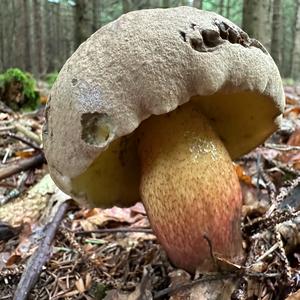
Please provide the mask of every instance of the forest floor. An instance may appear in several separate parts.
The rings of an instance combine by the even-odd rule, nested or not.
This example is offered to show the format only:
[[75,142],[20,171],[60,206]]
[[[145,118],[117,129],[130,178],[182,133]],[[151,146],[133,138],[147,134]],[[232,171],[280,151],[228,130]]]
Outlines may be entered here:
[[300,86],[285,86],[287,103],[282,128],[272,135],[267,142],[236,162],[235,166],[241,183],[244,199],[242,227],[245,251],[248,255],[243,266],[236,265],[215,256],[221,272],[207,274],[197,273],[193,276],[172,266],[151,231],[143,205],[139,203],[129,208],[93,209],[81,208],[64,194],[57,189],[47,173],[47,166],[43,156],[41,141],[41,133],[44,120],[44,106],[32,113],[15,113],[0,103],[0,266],[0,299],[26,299],[28,294],[30,299],[128,299],[132,300],[143,299],[204,299],[208,290],[212,291],[209,299],[213,299],[223,289],[223,299],[300,299],[300,196]]

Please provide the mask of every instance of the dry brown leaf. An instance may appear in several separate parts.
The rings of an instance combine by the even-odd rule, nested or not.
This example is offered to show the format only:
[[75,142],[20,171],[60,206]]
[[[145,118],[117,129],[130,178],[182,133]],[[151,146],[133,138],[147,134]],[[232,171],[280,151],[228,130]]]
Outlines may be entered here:
[[239,180],[246,184],[250,186],[252,186],[252,178],[248,175],[246,173],[243,167],[237,164],[234,164],[236,173],[237,173]]
[[19,151],[15,151],[15,155],[18,157],[23,158],[28,158],[33,156],[34,152],[34,150],[32,149],[27,149],[29,150]]
[[92,284],[92,277],[90,273],[88,272],[85,277],[85,287],[87,291],[91,286]]
[[82,278],[81,277],[77,280],[76,280],[75,284],[77,289],[80,293],[84,293],[86,290],[84,282]]
[[286,143],[289,145],[296,146],[300,146],[300,128],[297,128],[291,135],[289,138],[288,142]]
[[300,106],[295,106],[291,108],[286,110],[283,115],[286,118],[293,119],[297,119],[299,117],[300,111]]
[[293,167],[294,169],[299,170],[300,168],[300,152],[295,150],[290,151],[286,152],[281,155],[280,155],[279,159],[280,161]]
[[287,300],[300,300],[300,290],[290,295],[285,299]]
[[131,211],[135,213],[140,214],[146,215],[146,213],[144,205],[143,206],[142,202],[137,202],[134,206],[130,207]]
[[104,209],[96,208],[91,211],[86,213],[87,214],[84,215],[89,216],[85,219],[92,224],[100,227],[105,225],[109,222],[112,221],[121,223],[125,223],[132,224],[144,218],[145,218],[143,214],[133,212],[131,208],[122,208],[114,206],[115,207],[113,207],[109,209]]

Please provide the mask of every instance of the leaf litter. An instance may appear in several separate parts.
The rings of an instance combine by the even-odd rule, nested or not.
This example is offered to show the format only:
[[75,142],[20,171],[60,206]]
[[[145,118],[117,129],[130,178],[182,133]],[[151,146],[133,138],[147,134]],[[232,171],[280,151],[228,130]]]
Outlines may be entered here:
[[[1,103],[0,110],[0,196],[0,239],[0,299],[13,299],[15,291],[27,287],[30,299],[146,299],[243,299],[247,300],[258,299],[299,299],[300,279],[300,140],[300,86],[287,86],[285,88],[287,103],[282,127],[263,145],[235,162],[235,167],[241,183],[244,201],[242,225],[245,249],[247,256],[244,265],[235,265],[221,257],[214,257],[221,272],[204,274],[199,272],[192,276],[185,271],[174,268],[169,262],[151,230],[143,205],[139,203],[129,208],[92,209],[80,208],[65,195],[59,192],[49,177],[41,149],[40,139],[43,120],[43,105],[39,110],[32,113],[15,113]],[[39,254],[45,261],[31,289],[20,279]],[[61,219],[52,230],[53,240],[49,240],[46,255],[40,247],[45,241],[45,236],[64,203],[66,207]]]

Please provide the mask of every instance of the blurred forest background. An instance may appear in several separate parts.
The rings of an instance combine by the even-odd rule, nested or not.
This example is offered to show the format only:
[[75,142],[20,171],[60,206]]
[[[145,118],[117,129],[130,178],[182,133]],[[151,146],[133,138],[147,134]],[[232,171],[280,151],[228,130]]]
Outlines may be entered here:
[[56,73],[68,58],[84,40],[100,27],[117,18],[124,13],[134,10],[160,7],[162,8],[186,5],[216,12],[230,19],[241,27],[252,37],[259,39],[269,51],[279,67],[282,77],[300,80],[300,0],[72,0],[0,0],[0,74],[9,68],[16,67],[31,73],[37,78],[43,78],[50,73]]

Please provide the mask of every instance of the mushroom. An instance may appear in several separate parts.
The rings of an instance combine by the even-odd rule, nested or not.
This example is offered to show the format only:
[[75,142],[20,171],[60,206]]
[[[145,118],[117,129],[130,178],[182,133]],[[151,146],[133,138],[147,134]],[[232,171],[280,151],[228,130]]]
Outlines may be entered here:
[[91,206],[104,207],[115,205],[130,205],[141,199],[144,204],[153,229],[173,264],[193,273],[197,268],[205,271],[214,270],[215,266],[210,251],[234,262],[240,261],[242,254],[240,226],[240,214],[242,203],[240,186],[232,162],[264,141],[279,125],[284,105],[284,94],[278,69],[265,48],[228,20],[216,14],[188,7],[165,9],[151,9],[131,12],[104,26],[83,43],[64,65],[52,89],[46,111],[46,122],[43,133],[44,147],[50,173],[57,185],[64,191],[80,202]]

